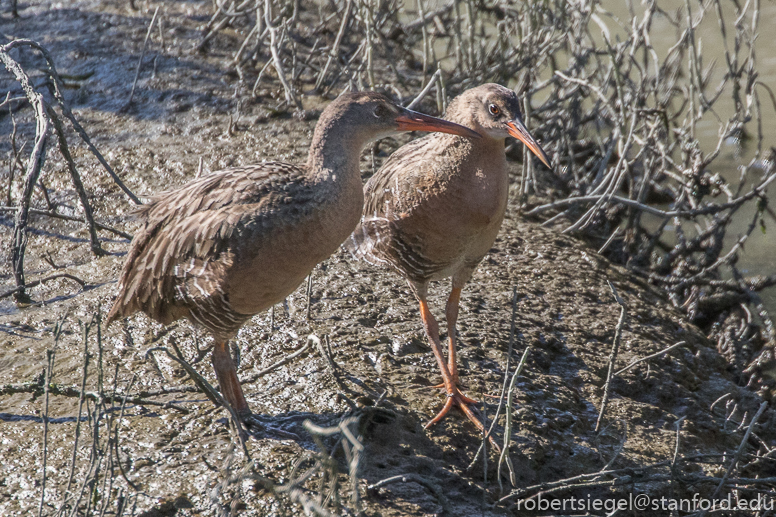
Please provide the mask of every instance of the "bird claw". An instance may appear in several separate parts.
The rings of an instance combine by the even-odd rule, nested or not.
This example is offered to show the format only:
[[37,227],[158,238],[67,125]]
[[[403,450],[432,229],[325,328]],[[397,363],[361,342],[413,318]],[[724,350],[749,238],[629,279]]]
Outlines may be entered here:
[[[460,393],[459,392],[458,403],[459,404],[475,405],[479,404],[479,401],[470,398]],[[448,393],[447,396],[449,398],[455,398],[455,394]]]
[[[454,379],[453,383],[456,388],[455,392],[449,392],[445,395],[449,398],[453,398],[457,397],[459,403],[470,404],[479,404],[479,401],[470,398],[462,394],[457,387],[457,379]],[[446,388],[445,383],[441,383],[433,386],[431,387],[437,389],[442,389]]]
[[427,428],[443,419],[454,405],[459,406],[469,418],[481,431],[484,427],[468,406],[478,404],[479,402],[466,396],[461,393],[457,386],[453,386],[453,391],[447,393],[447,398],[444,406],[440,412],[424,427]]

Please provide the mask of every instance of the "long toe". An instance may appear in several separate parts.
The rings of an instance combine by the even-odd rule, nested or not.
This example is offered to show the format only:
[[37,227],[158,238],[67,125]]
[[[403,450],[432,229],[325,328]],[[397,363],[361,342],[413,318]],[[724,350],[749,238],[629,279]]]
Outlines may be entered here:
[[454,387],[453,393],[448,393],[444,408],[424,427],[427,428],[441,421],[449,412],[453,406],[459,406],[475,424],[481,431],[484,427],[483,426],[476,417],[472,417],[473,413],[469,405],[477,405],[479,402],[463,395],[457,387]]
[[[486,432],[485,426],[476,414],[474,408],[469,406],[478,404],[478,402],[465,396],[455,387],[453,393],[449,393],[443,409],[425,426],[426,429],[442,420],[449,412],[453,406],[459,406],[464,413],[468,418],[477,428],[482,433]],[[500,448],[491,434],[488,438],[491,445],[497,452],[500,452]]]

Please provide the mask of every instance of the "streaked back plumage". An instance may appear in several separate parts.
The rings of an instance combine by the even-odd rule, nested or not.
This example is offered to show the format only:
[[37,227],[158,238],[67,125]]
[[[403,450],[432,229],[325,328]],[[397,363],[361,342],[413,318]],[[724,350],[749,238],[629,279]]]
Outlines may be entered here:
[[[179,189],[160,194],[133,215],[144,223],[135,237],[119,281],[119,295],[108,317],[109,321],[141,311],[165,325],[186,315],[217,335],[231,336],[252,315],[238,313],[232,309],[226,291],[226,276],[234,265],[235,256],[246,253],[239,248],[246,245],[246,237],[259,231],[268,232],[277,227],[310,215],[310,202],[316,197],[315,188],[306,183],[307,168],[274,162],[267,162],[262,164],[220,171],[196,180]],[[224,323],[216,321],[200,312],[226,315]]]

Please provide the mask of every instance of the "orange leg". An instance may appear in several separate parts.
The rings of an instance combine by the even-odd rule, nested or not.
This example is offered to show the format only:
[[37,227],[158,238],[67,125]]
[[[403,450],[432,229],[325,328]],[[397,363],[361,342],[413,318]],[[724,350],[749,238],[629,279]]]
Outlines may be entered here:
[[219,382],[220,390],[223,396],[245,426],[253,433],[260,431],[267,435],[273,435],[278,438],[285,439],[300,440],[299,436],[293,433],[267,425],[255,416],[249,408],[244,396],[242,388],[236,373],[236,368],[226,341],[216,341],[212,354],[212,361]]
[[235,365],[231,356],[227,345],[227,341],[216,341],[212,354],[212,361],[219,383],[221,393],[237,414],[242,418],[251,414],[236,373]]
[[[442,346],[438,334],[438,324],[431,313],[425,300],[420,300],[420,311],[431,347],[441,371],[447,395],[447,400],[442,410],[425,427],[427,428],[443,419],[454,405],[459,406],[466,415],[475,425],[481,432],[485,432],[485,427],[469,406],[478,402],[467,397],[461,393],[450,371],[448,364],[445,360],[442,350]],[[491,442],[494,446],[495,443],[491,437]],[[454,356],[452,365],[454,365]]]
[[[453,383],[457,385],[459,381],[457,369],[456,342],[456,322],[457,322],[461,288],[453,288],[448,299],[446,306],[446,316],[448,331],[448,359],[447,364]],[[445,388],[445,383],[432,386],[435,388]]]
[[461,288],[453,288],[448,299],[446,306],[446,316],[448,331],[448,368],[455,384],[458,384],[458,378],[456,352],[456,324],[458,316]]
[[[441,411],[426,425],[426,429],[443,419],[453,406],[458,406],[482,434],[486,432],[485,427],[469,405],[478,403],[462,393],[458,388],[458,371],[455,361],[455,322],[458,318],[458,302],[461,296],[461,289],[453,289],[448,300],[446,312],[448,330],[450,334],[449,349],[450,353],[447,363],[442,352],[442,344],[439,340],[439,327],[425,300],[420,300],[420,315],[426,328],[426,333],[442,374],[443,385],[447,394],[447,400]],[[501,450],[492,435],[489,439],[490,443],[497,452]]]

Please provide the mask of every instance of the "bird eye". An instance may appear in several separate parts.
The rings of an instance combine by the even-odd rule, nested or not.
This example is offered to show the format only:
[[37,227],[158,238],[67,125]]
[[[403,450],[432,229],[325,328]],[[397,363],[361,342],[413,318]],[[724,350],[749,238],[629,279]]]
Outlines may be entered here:
[[374,112],[374,116],[377,118],[384,118],[388,116],[389,115],[389,111],[387,107],[383,105],[379,105],[375,108]]
[[491,115],[496,116],[500,114],[500,110],[499,107],[494,104],[490,104],[488,109]]

